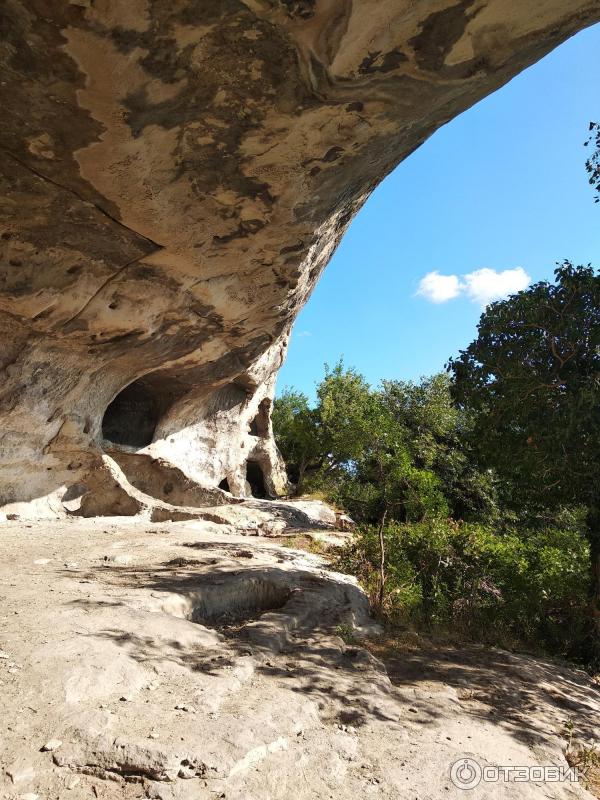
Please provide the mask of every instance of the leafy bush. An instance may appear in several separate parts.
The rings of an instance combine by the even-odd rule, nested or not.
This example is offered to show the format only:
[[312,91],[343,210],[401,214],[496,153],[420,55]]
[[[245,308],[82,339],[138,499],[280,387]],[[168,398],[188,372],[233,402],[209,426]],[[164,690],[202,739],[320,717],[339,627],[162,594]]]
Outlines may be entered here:
[[[586,658],[581,646],[586,637],[586,590],[589,583],[589,554],[586,540],[577,529],[518,530],[500,534],[485,525],[432,519],[417,523],[389,524],[384,529],[387,562],[383,614],[394,623],[413,624],[439,630],[451,631],[475,640],[508,646],[523,645],[578,659]],[[362,529],[340,557],[337,568],[356,575],[374,600],[379,590],[379,550],[378,529],[373,525]]]

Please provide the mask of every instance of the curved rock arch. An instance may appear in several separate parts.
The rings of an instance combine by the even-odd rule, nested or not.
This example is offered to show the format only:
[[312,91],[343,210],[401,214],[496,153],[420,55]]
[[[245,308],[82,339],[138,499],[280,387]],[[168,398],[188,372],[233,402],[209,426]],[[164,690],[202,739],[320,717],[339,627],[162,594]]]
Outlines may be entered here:
[[[0,145],[2,168],[0,306],[0,505],[10,509],[35,500],[32,513],[48,513],[69,486],[82,485],[103,465],[102,419],[113,398],[137,380],[159,387],[166,398],[145,454],[175,465],[193,480],[216,488],[225,481],[234,494],[244,494],[247,458],[262,463],[269,493],[283,492],[285,480],[268,424],[257,438],[250,429],[262,403],[269,400],[293,322],[351,220],[379,181],[438,128],[581,29],[600,19],[598,0],[526,2],[507,0],[228,0],[212,3],[148,0],[5,0],[0,97],[4,114]],[[230,386],[243,387],[245,397],[232,404]]]

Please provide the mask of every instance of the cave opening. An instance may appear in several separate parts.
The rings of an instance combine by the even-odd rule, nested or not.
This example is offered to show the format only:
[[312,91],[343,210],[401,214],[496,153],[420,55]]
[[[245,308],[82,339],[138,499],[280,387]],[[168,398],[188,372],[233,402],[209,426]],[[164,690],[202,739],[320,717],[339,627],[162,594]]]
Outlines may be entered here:
[[113,400],[106,409],[102,423],[102,432],[103,438],[115,444],[141,448],[151,444],[159,420],[163,412],[162,404],[151,386],[141,379],[125,387]]
[[226,477],[218,484],[218,488],[222,490],[230,493],[230,488],[229,483],[227,477]]
[[269,433],[269,425],[270,409],[271,403],[270,399],[266,398],[259,404],[257,413],[250,424],[250,434],[257,437],[263,438],[267,438]]
[[265,481],[263,470],[260,464],[256,461],[248,460],[246,467],[246,479],[250,487],[251,493],[254,498],[265,499],[268,497],[268,493]]

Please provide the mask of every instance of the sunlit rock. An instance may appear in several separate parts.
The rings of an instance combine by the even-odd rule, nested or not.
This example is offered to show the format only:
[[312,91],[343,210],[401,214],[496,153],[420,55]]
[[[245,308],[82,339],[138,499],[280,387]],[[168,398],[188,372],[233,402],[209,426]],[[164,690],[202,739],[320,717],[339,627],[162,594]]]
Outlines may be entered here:
[[[148,463],[183,477],[171,494],[211,489],[237,496],[273,497],[286,491],[286,474],[273,441],[270,412],[276,374],[284,356],[291,326],[349,223],[379,181],[439,127],[600,16],[598,0],[523,2],[519,0],[362,0],[226,0],[220,3],[117,1],[35,3],[7,0],[3,3],[0,156],[2,166],[0,300],[0,504],[6,514],[53,516],[97,508],[102,513],[138,513],[141,502],[131,498],[107,467],[107,452],[140,456],[121,468],[131,485],[148,480]],[[170,478],[159,487],[166,496]]]

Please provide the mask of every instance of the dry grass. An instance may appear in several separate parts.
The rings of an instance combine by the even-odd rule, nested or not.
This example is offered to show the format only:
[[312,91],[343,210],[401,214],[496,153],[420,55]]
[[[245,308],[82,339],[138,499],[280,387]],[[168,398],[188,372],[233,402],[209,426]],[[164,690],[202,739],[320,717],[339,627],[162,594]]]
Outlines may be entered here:
[[586,789],[597,798],[600,798],[600,752],[593,746],[587,747],[583,746],[567,752],[566,757],[568,762],[571,767],[578,767],[584,777],[584,784]]
[[307,534],[296,534],[298,535],[283,537],[278,537],[274,540],[286,548],[301,550],[317,555],[326,556],[329,554],[329,548],[325,543]]

